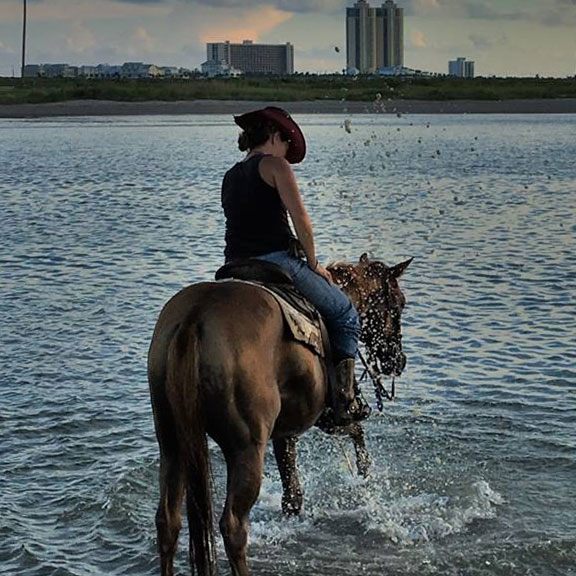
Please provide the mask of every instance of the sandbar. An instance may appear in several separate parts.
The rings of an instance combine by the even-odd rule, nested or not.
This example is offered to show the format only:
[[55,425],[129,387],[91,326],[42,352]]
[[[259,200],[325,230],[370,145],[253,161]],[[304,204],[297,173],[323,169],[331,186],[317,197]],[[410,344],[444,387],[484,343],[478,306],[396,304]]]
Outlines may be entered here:
[[213,100],[167,101],[138,101],[76,100],[51,103],[0,105],[0,118],[34,118],[57,117],[98,116],[175,115],[227,115],[238,114],[269,105],[281,106],[293,114],[396,114],[571,114],[576,114],[576,98],[560,99],[488,100],[457,100],[441,101],[419,100],[395,100],[367,102],[328,100],[280,102]]

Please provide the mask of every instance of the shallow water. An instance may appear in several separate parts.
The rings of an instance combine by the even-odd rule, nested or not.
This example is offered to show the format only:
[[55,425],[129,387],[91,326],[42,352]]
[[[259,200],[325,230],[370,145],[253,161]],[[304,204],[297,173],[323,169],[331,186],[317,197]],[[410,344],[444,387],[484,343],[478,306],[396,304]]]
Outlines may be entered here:
[[[322,260],[354,260],[365,250],[391,264],[415,256],[403,282],[408,301],[404,319],[404,343],[409,363],[398,385],[398,400],[367,422],[367,439],[374,461],[373,475],[366,482],[351,476],[340,443],[313,430],[298,444],[306,507],[301,518],[285,520],[280,513],[280,481],[269,456],[261,497],[253,510],[250,555],[256,574],[483,575],[567,575],[576,574],[576,314],[576,244],[574,162],[576,155],[576,116],[373,116],[351,117],[351,134],[343,128],[343,116],[300,116],[309,141],[309,157],[296,171],[316,230]],[[221,173],[239,156],[234,150],[235,131],[228,118],[216,116],[70,119],[0,121],[0,455],[0,574],[61,575],[158,574],[154,522],[158,460],[147,390],[145,360],[151,332],[162,304],[183,285],[210,277],[222,260],[223,223],[218,202]],[[213,448],[217,509],[221,508],[224,473],[218,450]],[[177,561],[181,573],[188,573],[184,533]],[[220,562],[226,571],[220,542]]]

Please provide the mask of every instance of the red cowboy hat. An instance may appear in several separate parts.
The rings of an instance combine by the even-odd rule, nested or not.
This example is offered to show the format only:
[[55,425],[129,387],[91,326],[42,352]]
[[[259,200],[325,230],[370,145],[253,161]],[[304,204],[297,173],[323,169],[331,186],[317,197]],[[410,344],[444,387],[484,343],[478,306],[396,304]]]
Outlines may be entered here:
[[289,163],[294,164],[300,163],[304,159],[306,152],[306,142],[303,134],[300,128],[287,112],[279,107],[269,106],[265,108],[234,117],[235,123],[244,130],[248,129],[260,123],[271,123],[289,140],[289,146],[286,159]]

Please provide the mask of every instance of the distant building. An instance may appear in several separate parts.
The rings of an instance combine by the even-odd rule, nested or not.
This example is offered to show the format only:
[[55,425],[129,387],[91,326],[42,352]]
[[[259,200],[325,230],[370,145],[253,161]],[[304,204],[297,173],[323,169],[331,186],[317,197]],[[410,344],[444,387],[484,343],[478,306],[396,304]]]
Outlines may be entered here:
[[121,77],[130,79],[153,78],[160,76],[160,70],[157,66],[140,62],[127,62],[122,65],[121,70]]
[[221,43],[207,43],[207,61],[202,66],[203,70],[214,68],[219,62],[223,66],[228,66],[242,73],[249,74],[292,75],[294,71],[294,46],[289,43],[279,45],[261,44],[254,44],[251,40],[246,40],[241,44],[235,44],[228,41]]
[[96,66],[87,66],[83,65],[78,68],[78,75],[79,77],[88,78],[96,78],[96,70],[97,70]]
[[[381,26],[383,51],[382,56],[383,61],[377,60],[377,64],[378,68],[402,68],[404,65],[404,27],[403,8],[399,8],[392,0],[388,0],[382,5],[381,12],[382,22]],[[379,39],[379,32],[378,15],[379,11],[377,9],[377,42]]]
[[43,76],[43,65],[29,64],[24,67],[24,77],[31,78],[37,78]]
[[347,60],[347,69],[351,75],[356,70],[360,73],[375,73],[377,66],[376,17],[376,9],[371,7],[365,0],[358,0],[353,8],[347,8],[346,13]]
[[228,64],[221,60],[209,60],[202,64],[201,67],[202,74],[203,74],[211,78],[220,76],[221,77],[236,77],[242,75],[241,71]]
[[452,76],[464,78],[474,78],[475,74],[475,63],[472,61],[468,61],[463,57],[459,57],[453,61],[449,61],[449,75]]
[[27,70],[29,70],[31,74],[33,70],[37,70],[37,76],[49,78],[74,78],[78,76],[78,67],[72,66],[68,64],[43,64],[39,65],[26,65],[24,74],[27,76]]
[[430,77],[435,75],[429,72],[416,69],[413,69],[401,66],[382,68],[377,70],[377,75],[384,77],[396,76],[411,77]]
[[159,67],[155,65],[138,62],[128,62],[120,66],[116,65],[102,64],[95,66],[91,66],[83,65],[78,67],[65,64],[54,64],[26,65],[24,72],[24,77],[69,78],[106,79],[122,78],[129,79],[164,78],[180,78],[184,76],[190,77],[190,72],[176,67]]
[[366,0],[358,0],[353,7],[347,8],[346,17],[347,52],[347,71],[356,69],[362,74],[373,74],[382,69],[392,70],[404,68],[404,33],[403,8],[399,8],[394,1],[388,0],[379,8],[371,8]]
[[96,68],[96,78],[107,79],[120,78],[122,74],[122,66],[105,64],[99,64]]
[[68,76],[71,74],[67,70],[69,66],[68,64],[46,64],[42,66],[42,76],[48,78],[52,78]]
[[165,66],[159,68],[160,73],[160,77],[161,76],[165,78],[178,78],[182,76],[182,72],[181,71],[178,67]]

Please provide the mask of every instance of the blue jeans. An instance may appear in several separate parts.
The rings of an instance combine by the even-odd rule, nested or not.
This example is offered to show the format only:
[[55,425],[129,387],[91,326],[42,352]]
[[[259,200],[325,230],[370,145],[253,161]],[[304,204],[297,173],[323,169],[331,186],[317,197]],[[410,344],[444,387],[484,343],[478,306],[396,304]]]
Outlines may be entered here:
[[287,251],[280,251],[261,255],[256,258],[276,264],[289,273],[293,280],[295,286],[319,311],[323,318],[327,328],[335,361],[339,361],[345,358],[355,358],[358,348],[358,342],[360,331],[360,324],[358,315],[352,303],[345,293],[334,284],[330,284],[326,279],[312,271],[305,262],[298,258],[289,255]]

